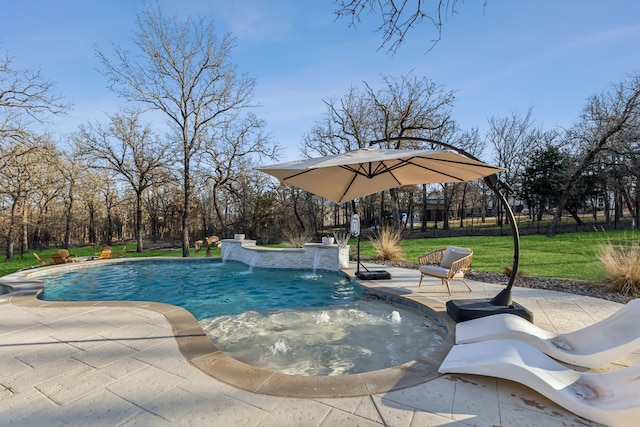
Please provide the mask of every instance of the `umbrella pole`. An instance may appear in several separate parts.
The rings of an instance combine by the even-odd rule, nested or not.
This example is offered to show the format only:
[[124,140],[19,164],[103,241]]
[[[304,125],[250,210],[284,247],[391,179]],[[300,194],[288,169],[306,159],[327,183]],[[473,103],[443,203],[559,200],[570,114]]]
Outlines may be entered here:
[[360,234],[358,234],[357,239],[357,263],[356,276],[358,276],[360,272]]
[[496,314],[507,313],[517,315],[533,322],[533,314],[526,308],[512,301],[511,291],[518,272],[519,256],[519,233],[513,212],[506,198],[499,188],[509,189],[507,185],[498,180],[497,174],[485,178],[485,182],[495,193],[499,198],[505,209],[512,231],[514,242],[514,258],[512,268],[507,287],[491,299],[462,300],[458,301],[452,300],[446,302],[447,313],[451,316],[454,321],[459,322]]

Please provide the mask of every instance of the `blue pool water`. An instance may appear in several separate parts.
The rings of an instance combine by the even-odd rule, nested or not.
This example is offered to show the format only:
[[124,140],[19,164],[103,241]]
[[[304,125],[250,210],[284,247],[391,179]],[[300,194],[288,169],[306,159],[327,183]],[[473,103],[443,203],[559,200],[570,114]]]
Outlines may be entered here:
[[191,312],[198,320],[225,315],[235,315],[250,310],[264,310],[331,306],[360,299],[362,292],[343,275],[327,272],[315,275],[310,271],[274,270],[250,270],[248,266],[242,263],[212,260],[195,262],[143,261],[113,264],[97,264],[43,277],[45,288],[38,298],[50,301],[154,301],[179,306]]
[[447,331],[437,320],[421,311],[383,299],[362,290],[342,274],[323,272],[316,274],[310,271],[252,269],[241,263],[216,260],[145,260],[119,263],[91,263],[43,275],[44,289],[38,298],[50,301],[150,301],[171,304],[185,308],[198,319],[203,329],[220,350],[243,362],[275,372],[304,375],[338,375],[372,371],[397,365],[426,356],[442,343]]

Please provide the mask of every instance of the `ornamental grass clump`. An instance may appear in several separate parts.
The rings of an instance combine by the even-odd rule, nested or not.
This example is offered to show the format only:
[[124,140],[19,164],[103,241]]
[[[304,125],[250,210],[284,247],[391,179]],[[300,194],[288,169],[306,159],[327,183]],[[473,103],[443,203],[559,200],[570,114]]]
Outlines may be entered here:
[[311,242],[313,239],[313,235],[308,231],[296,229],[292,229],[290,230],[283,230],[283,244],[288,247],[301,248],[307,243]]
[[371,235],[369,239],[376,253],[376,259],[379,259],[393,261],[400,261],[404,259],[404,250],[402,246],[402,231],[391,227],[383,226],[382,228]]
[[599,258],[606,271],[606,284],[609,289],[613,291],[618,292],[625,296],[640,296],[640,247],[636,244],[629,246],[620,246],[607,243],[601,246],[599,250]]

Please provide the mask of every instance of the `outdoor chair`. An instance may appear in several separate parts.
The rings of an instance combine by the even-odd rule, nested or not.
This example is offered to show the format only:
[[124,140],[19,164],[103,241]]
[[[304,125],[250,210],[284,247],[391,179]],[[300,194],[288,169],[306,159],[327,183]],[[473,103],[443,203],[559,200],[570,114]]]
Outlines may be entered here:
[[112,251],[111,257],[114,258],[119,258],[124,256],[126,252],[126,244],[122,249],[121,251],[114,253]]
[[451,296],[450,281],[455,280],[462,281],[469,290],[472,291],[464,279],[465,272],[470,268],[473,252],[470,248],[449,247],[437,250],[424,255],[418,258],[418,269],[421,273],[419,286],[421,286],[424,275],[441,279],[443,285],[446,285],[449,294]]
[[93,257],[91,258],[94,259],[102,260],[105,259],[111,259],[112,255],[112,250],[110,246],[105,246],[102,250],[101,252],[95,252]]
[[51,258],[40,258],[37,253],[34,252],[33,254],[40,264],[41,266],[45,266],[50,264],[53,263],[53,259]]
[[55,253],[51,255],[53,262],[51,263],[55,265],[62,264],[66,264],[67,262],[67,261],[63,256],[58,253]]
[[559,361],[582,367],[595,368],[608,364],[640,348],[640,299],[634,299],[610,316],[594,324],[569,333],[557,334],[541,329],[523,318],[512,314],[499,314],[466,321],[456,324],[456,344],[462,344],[500,339],[513,339],[525,342]]
[[562,365],[534,347],[524,342],[513,340],[493,340],[467,344],[459,344],[452,347],[439,369],[440,374],[450,373],[480,375],[509,380],[525,385],[570,411],[582,417],[605,425],[616,426],[628,426],[637,425],[640,418],[640,364],[602,373],[580,372]]
[[66,262],[75,262],[79,259],[77,259],[77,255],[71,255],[67,249],[60,249],[59,248],[58,253],[62,259]]

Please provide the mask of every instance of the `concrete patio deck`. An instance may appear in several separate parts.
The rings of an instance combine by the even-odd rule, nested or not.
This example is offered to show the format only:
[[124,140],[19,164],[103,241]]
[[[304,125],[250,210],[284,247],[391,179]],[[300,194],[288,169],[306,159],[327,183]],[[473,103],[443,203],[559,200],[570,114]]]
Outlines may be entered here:
[[[23,276],[24,295],[0,295],[0,425],[41,426],[75,425],[108,426],[199,426],[227,425],[250,426],[548,426],[596,425],[567,411],[535,392],[516,383],[492,378],[466,375],[443,375],[408,369],[404,371],[405,376],[424,376],[384,391],[376,391],[375,373],[370,374],[372,383],[364,379],[365,394],[339,397],[301,398],[295,380],[278,387],[276,395],[251,392],[228,384],[203,372],[220,360],[203,353],[202,332],[179,316],[173,316],[171,306],[148,304],[47,303],[35,299]],[[514,287],[514,300],[533,311],[536,325],[560,333],[584,327],[612,314],[621,305],[600,299],[548,291]],[[442,305],[450,298],[439,280],[427,280],[418,288],[419,273],[414,270],[383,267],[392,273],[392,281],[368,281],[366,285],[379,288],[385,292],[419,300],[426,298]],[[453,282],[454,299],[493,297],[503,286],[469,281],[473,293]],[[640,363],[639,350],[604,369],[612,369]]]

